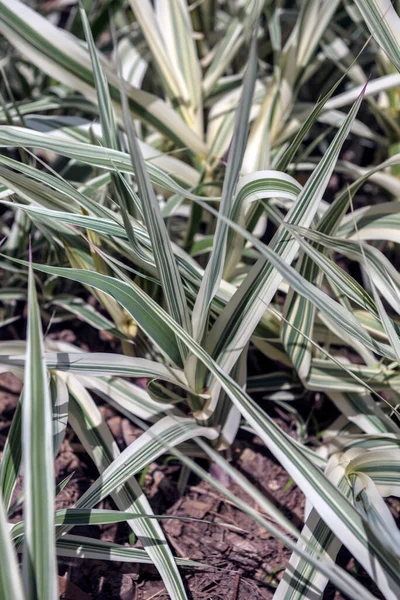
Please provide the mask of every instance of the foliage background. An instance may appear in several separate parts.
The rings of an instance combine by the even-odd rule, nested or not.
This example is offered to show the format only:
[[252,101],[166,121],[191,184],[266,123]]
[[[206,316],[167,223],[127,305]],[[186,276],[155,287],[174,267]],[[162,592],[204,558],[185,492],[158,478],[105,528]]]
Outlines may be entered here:
[[[385,499],[399,493],[399,284],[397,245],[399,241],[399,145],[400,21],[397,4],[386,0],[202,0],[151,0],[22,3],[18,0],[1,0],[0,193],[2,216],[0,368],[23,381],[23,389],[2,455],[0,470],[0,541],[5,559],[0,566],[3,598],[58,598],[57,556],[153,562],[171,598],[188,598],[179,567],[194,569],[190,560],[176,561],[161,526],[163,515],[154,515],[137,476],[165,452],[180,461],[182,488],[191,472],[209,483],[294,552],[273,598],[321,598],[329,580],[349,598],[375,598],[371,591],[334,562],[343,544],[357,559],[385,598],[399,598],[399,532]],[[306,496],[305,522],[301,531],[229,461],[230,449],[247,432],[255,433]],[[72,507],[54,512],[55,497],[70,481],[55,482],[53,465],[69,426],[99,470],[99,476]],[[71,526],[114,523],[127,522],[142,546],[110,545],[70,533]],[[90,353],[47,334],[76,318],[103,334],[110,343]],[[98,406],[100,396],[144,432],[121,452]],[[238,497],[208,470],[213,462],[250,496],[260,511]],[[323,394],[339,416],[320,426],[315,417],[315,405]],[[276,407],[291,415],[297,427],[289,434],[271,414]],[[116,509],[97,508],[109,496]],[[15,495],[19,473],[23,478],[23,494]]]

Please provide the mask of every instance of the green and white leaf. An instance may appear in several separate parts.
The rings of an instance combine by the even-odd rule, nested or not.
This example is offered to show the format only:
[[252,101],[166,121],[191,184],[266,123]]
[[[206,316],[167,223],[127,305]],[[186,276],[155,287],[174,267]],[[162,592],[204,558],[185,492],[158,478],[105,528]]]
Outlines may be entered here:
[[7,513],[0,496],[0,545],[2,558],[0,562],[0,591],[1,597],[5,599],[12,598],[23,600],[27,597],[24,593],[22,582],[17,559],[10,535],[9,526],[7,519]]
[[52,408],[45,362],[39,308],[35,287],[33,271],[30,265],[29,272],[28,319],[27,334],[27,348],[24,384],[24,396],[22,406],[22,427],[21,431],[22,449],[22,458],[24,470],[24,510],[26,529],[23,563],[25,592],[28,598],[39,598],[43,600],[53,600],[58,596],[57,570],[55,548],[54,513],[54,476]]

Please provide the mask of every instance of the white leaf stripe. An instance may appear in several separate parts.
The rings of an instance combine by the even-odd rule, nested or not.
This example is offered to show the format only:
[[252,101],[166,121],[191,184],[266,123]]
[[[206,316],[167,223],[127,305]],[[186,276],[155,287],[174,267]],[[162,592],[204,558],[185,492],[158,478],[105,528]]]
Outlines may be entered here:
[[[120,510],[94,509],[86,509],[71,508],[57,510],[55,514],[55,526],[74,525],[72,526],[99,525],[117,523],[139,519],[142,521],[161,520],[174,519],[172,520],[205,523],[217,527],[221,527],[242,533],[243,531],[240,527],[224,522],[217,522],[188,516],[164,515],[144,514],[140,512],[131,512]],[[11,527],[11,535],[12,539],[21,538],[24,534],[24,521],[19,521]]]
[[[295,553],[293,553],[282,579],[274,595],[274,600],[301,600],[315,596],[321,597],[329,578],[316,570],[314,566]],[[303,547],[307,543],[314,551],[324,555],[329,562],[334,561],[341,546],[340,542],[335,536],[327,524],[321,519],[316,510],[312,508],[302,531],[303,539],[298,541],[298,546]],[[333,482],[351,502],[351,487],[343,473],[341,477],[334,477]]]
[[57,306],[76,316],[89,324],[99,330],[104,330],[119,338],[126,340],[128,339],[126,335],[114,327],[113,323],[89,304],[72,297],[70,298],[67,297],[63,298],[57,298],[52,301],[52,305]]
[[345,365],[346,369],[357,377],[358,381],[345,372],[343,368],[330,361],[321,359],[312,359],[310,374],[307,381],[307,387],[312,390],[326,390],[361,393],[366,390],[366,381],[368,384],[368,388],[378,391],[388,390],[392,389],[396,391],[400,391],[400,377],[397,372],[384,367],[371,368],[367,366],[351,364]]
[[[217,430],[200,426],[192,419],[177,417],[165,417],[151,427],[115,458],[103,472],[101,476],[80,498],[76,504],[76,508],[90,508],[95,505],[110,494],[124,482],[128,480],[156,458],[165,452],[165,447],[172,447],[196,436],[203,436],[209,439],[216,439],[218,435]],[[63,533],[62,527],[58,532],[59,536]]]
[[189,98],[188,109],[190,120],[189,124],[201,137],[203,133],[202,96],[201,80],[202,74],[193,37],[193,32],[187,4],[187,0],[157,0],[155,4],[155,12],[161,35],[164,41],[166,52],[159,58],[164,61],[166,57],[170,63],[174,63],[175,71],[179,70]]
[[[306,339],[311,336],[314,327],[315,309],[310,301],[289,290],[284,308],[287,320],[282,324],[281,338],[290,357],[301,379],[305,380],[309,372],[311,362],[312,344]],[[349,199],[343,194],[328,208],[318,225],[317,231],[327,233],[334,233],[348,205]],[[301,255],[297,267],[299,274],[319,287],[323,275],[319,270],[316,263],[312,261],[310,256]]]
[[[257,65],[256,58],[256,39],[254,38],[252,44],[240,102],[235,121],[235,126],[227,163],[222,192],[220,207],[220,214],[229,217],[231,212],[233,198],[238,180],[247,140],[248,124],[256,76]],[[194,338],[199,341],[203,338],[208,318],[208,312],[211,301],[219,287],[222,277],[227,247],[228,225],[223,221],[218,219],[213,241],[213,246],[209,261],[205,270],[193,311],[193,324]]]
[[63,379],[56,375],[50,376],[50,388],[52,403],[53,446],[54,457],[56,457],[64,439],[68,420],[68,406],[69,396],[67,387]]
[[[149,0],[130,0],[130,4],[151,51],[154,60],[158,69],[165,91],[182,116],[188,123],[189,125],[193,126],[188,109],[189,97],[189,92],[187,83],[180,69],[173,67],[174,61],[171,60],[160,29],[152,6]],[[172,3],[176,3],[176,0],[172,0]]]
[[[89,50],[92,65],[94,82],[96,91],[102,132],[107,146],[115,150],[121,150],[119,135],[115,120],[108,87],[100,63],[88,20],[83,7],[80,7],[80,13],[83,27]],[[135,210],[141,215],[141,207],[140,202],[136,202],[136,197],[131,191],[126,178],[125,174],[111,172],[111,179],[113,187],[119,206],[127,236],[133,248],[136,248],[136,243],[131,222],[129,218],[129,214],[135,215]]]
[[[396,288],[400,288],[400,278],[398,273],[386,257],[375,247],[359,243],[349,240],[344,240],[337,237],[328,236],[323,233],[296,227],[295,231],[316,242],[327,248],[332,249],[351,259],[359,262],[363,262],[363,251],[367,259],[370,270],[374,277],[374,280],[378,288],[395,310],[398,311],[398,297],[396,293]],[[369,299],[368,304],[369,309],[376,313],[376,309]],[[360,296],[360,299],[363,303],[367,299],[367,295],[363,292]],[[330,273],[330,266],[328,266],[326,272]],[[394,230],[393,223],[391,225],[392,231]],[[382,235],[383,238],[385,229],[383,230]]]
[[371,395],[366,393],[360,394],[352,392],[339,393],[331,390],[328,394],[331,399],[336,405],[342,414],[355,423],[364,431],[369,434],[386,433],[400,434],[400,431],[394,420],[389,417],[376,402]]
[[[60,352],[58,353],[45,353],[44,356],[48,368],[60,371],[65,371],[80,375],[95,376],[113,376],[118,375],[130,377],[148,377],[159,378],[166,381],[183,385],[187,385],[183,372],[176,369],[173,369],[160,363],[141,358],[135,358],[117,354],[100,353],[70,352]],[[23,366],[27,363],[25,356],[8,356],[2,355],[1,360],[2,364],[11,364],[17,366]]]
[[129,419],[132,419],[132,415],[138,418],[153,422],[167,410],[172,410],[173,406],[169,404],[162,405],[152,400],[147,391],[140,387],[121,378],[113,376],[98,376],[94,377],[90,376],[78,375],[78,380],[89,390],[94,390],[98,396],[103,398]]

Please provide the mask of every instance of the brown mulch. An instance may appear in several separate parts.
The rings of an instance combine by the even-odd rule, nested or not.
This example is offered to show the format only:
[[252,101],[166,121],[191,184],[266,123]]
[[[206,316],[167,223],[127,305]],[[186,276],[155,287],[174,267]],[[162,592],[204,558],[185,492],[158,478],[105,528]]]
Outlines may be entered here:
[[[250,518],[237,509],[207,484],[199,482],[189,486],[182,498],[177,495],[175,473],[171,470],[177,467],[154,464],[145,479],[145,490],[155,506],[170,505],[165,511],[169,515],[190,517],[215,522],[215,524],[173,520],[161,521],[167,538],[176,556],[187,558],[209,565],[213,569],[181,569],[191,599],[218,600],[270,599],[290,556],[288,551]],[[100,600],[115,598],[122,600],[150,600],[153,596],[160,599],[168,597],[163,584],[154,567],[112,563],[99,563],[88,560],[73,564],[68,570],[70,579],[93,598]],[[304,504],[302,495],[296,487],[284,492],[289,479],[279,466],[270,458],[248,448],[238,449],[234,453],[234,460],[243,473],[253,473],[254,481],[260,475],[261,483],[260,488],[268,495],[274,496],[285,513],[300,525]],[[106,528],[100,528],[100,538],[123,543],[127,541],[128,530],[123,527],[111,526]],[[230,488],[236,495],[249,501],[241,489],[231,483]],[[242,530],[234,531],[218,526],[218,522],[227,523]]]
[[[180,468],[178,463],[161,457],[159,461],[151,465],[142,479],[142,484],[156,514],[204,519],[213,523],[203,523],[170,519],[161,522],[175,556],[193,559],[211,568],[181,569],[188,596],[191,600],[267,600],[271,599],[291,553],[279,542],[206,483],[191,478],[184,494],[180,497],[177,485]],[[60,563],[60,597],[66,600],[148,600],[169,598],[164,586],[155,568],[149,565],[75,559],[68,563]],[[276,505],[300,529],[304,511],[304,497],[257,438],[250,436],[235,445],[231,452],[232,463]],[[71,480],[56,498],[56,508],[71,507],[97,477],[97,471],[72,431],[68,430],[56,463],[56,477],[58,482],[73,473]],[[17,402],[20,384],[11,374],[0,374],[0,448],[4,444]],[[100,407],[119,446],[122,450],[142,432],[111,408],[103,403]],[[133,543],[139,548],[141,543],[129,537],[131,533],[126,523],[99,527],[89,526],[76,528],[74,533],[123,544]],[[215,466],[210,467],[213,477],[218,478],[238,497],[252,503],[240,487],[227,479]],[[340,554],[340,563],[354,573],[358,572],[360,580],[369,587],[368,579],[344,550]],[[329,585],[323,598],[339,600],[344,597]],[[390,504],[394,514],[399,515],[399,504],[397,499]],[[226,523],[239,529],[232,531],[217,524]],[[103,502],[101,508],[114,507],[111,503]],[[19,520],[22,514],[17,512],[11,520]],[[20,493],[22,484],[19,480],[16,493]]]

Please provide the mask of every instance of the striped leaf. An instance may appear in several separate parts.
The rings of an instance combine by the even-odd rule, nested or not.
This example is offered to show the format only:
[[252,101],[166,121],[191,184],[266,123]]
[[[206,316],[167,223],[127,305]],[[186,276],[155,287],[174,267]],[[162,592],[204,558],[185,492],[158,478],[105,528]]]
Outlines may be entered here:
[[[63,509],[56,511],[55,518],[56,526],[73,525],[71,526],[99,525],[119,523],[129,520],[139,519],[144,521],[147,520],[165,520],[172,519],[180,521],[197,522],[199,523],[214,524],[213,521],[191,517],[162,515],[147,515],[144,517],[142,513],[136,512],[134,513],[115,510],[97,509],[81,509],[72,508],[68,509]],[[20,521],[11,527],[11,537],[14,539],[21,538],[24,534],[24,521]],[[222,522],[216,525],[241,532],[241,528]]]
[[45,362],[39,308],[36,294],[33,271],[30,266],[29,276],[28,319],[26,361],[24,384],[24,397],[22,405],[22,457],[24,469],[24,512],[26,527],[23,564],[24,572],[24,587],[27,598],[46,600],[54,600],[58,593],[54,527],[54,477],[52,408]]
[[227,28],[213,52],[212,60],[205,73],[203,80],[203,88],[206,95],[210,94],[219,78],[231,62],[233,58],[241,47],[251,36],[256,25],[263,6],[262,0],[245,0],[239,8],[237,15],[229,19]]
[[17,481],[21,464],[22,455],[21,434],[22,410],[22,402],[23,394],[21,393],[19,401],[15,411],[11,425],[3,451],[0,466],[0,486],[2,503],[6,512],[9,510],[13,494]]
[[[214,440],[218,435],[215,429],[202,427],[196,424],[193,419],[168,416],[151,427],[131,444],[109,464],[102,474],[80,498],[76,504],[76,508],[91,508],[117,489],[168,449],[196,436],[203,436]],[[62,528],[57,532],[60,537],[66,528]],[[132,527],[137,527],[138,523],[134,521]],[[154,532],[150,539],[156,538]],[[147,527],[151,526],[149,521]]]
[[[72,374],[92,376],[112,376],[143,377],[158,378],[185,386],[186,380],[182,372],[176,369],[169,368],[161,363],[154,362],[147,359],[139,358],[134,358],[116,354],[75,352],[62,351],[58,353],[46,353],[45,358],[48,368],[63,371],[71,372]],[[2,356],[2,363],[17,366],[23,366],[27,363],[24,356],[14,356],[10,357]]]
[[[201,81],[202,73],[197,53],[190,16],[186,0],[157,0],[155,7],[156,20],[165,46],[165,51],[159,58],[162,63],[167,62],[174,65],[174,69],[180,73],[189,101],[186,109],[189,113],[190,120],[189,124],[198,134],[201,138],[203,134],[202,93]],[[132,4],[139,5],[137,1],[133,0]],[[154,59],[158,57],[153,54]]]
[[[127,563],[150,564],[152,562],[145,550],[140,549],[86,537],[74,535],[65,535],[57,541],[57,552],[58,556],[78,559],[89,559],[113,561]],[[179,566],[188,567],[203,567],[201,563],[178,557],[176,561]]]
[[9,525],[7,519],[6,510],[0,497],[0,543],[2,560],[0,562],[0,589],[1,597],[5,599],[12,598],[23,600],[27,597],[24,592],[16,555],[10,536]]
[[115,328],[112,322],[90,305],[79,299],[72,297],[60,297],[62,298],[57,298],[52,301],[52,305],[59,307],[63,309],[82,320],[88,323],[93,327],[101,331],[106,331],[114,336],[124,340],[128,339],[126,335]]
[[[149,233],[158,273],[170,315],[190,333],[191,327],[185,294],[180,274],[175,259],[165,223],[157,200],[137,141],[135,132],[129,116],[126,98],[121,89],[123,113],[130,155],[141,199],[145,223]],[[186,359],[187,349],[178,341],[182,361]]]
[[[284,309],[286,319],[282,327],[281,336],[286,350],[298,373],[300,379],[305,380],[309,372],[311,362],[312,346],[307,340],[312,334],[315,316],[315,310],[311,302],[290,290],[286,298]],[[317,231],[327,233],[334,233],[348,205],[348,199],[343,195],[334,202],[325,213],[318,225]],[[314,282],[317,286],[321,284],[322,276],[317,267],[317,263],[313,262],[311,256],[302,254],[297,265],[298,272],[309,281]]]
[[[148,44],[162,81],[166,94],[190,127],[194,130],[196,107],[193,85],[191,86],[187,77],[187,69],[183,69],[184,65],[182,53],[185,53],[185,59],[190,61],[192,72],[191,77],[195,76],[197,66],[188,17],[185,13],[187,9],[182,0],[172,0],[167,7],[162,2],[158,2],[156,8],[158,14],[156,15],[149,0],[130,0],[130,4]],[[200,80],[197,80],[197,101]],[[166,41],[166,34],[171,41]]]
[[[368,450],[355,448],[348,452],[348,457],[344,454],[338,458],[335,454],[326,467],[326,474],[346,495],[350,499],[354,498],[355,505],[366,518],[387,547],[391,555],[399,555],[399,548],[398,544],[400,537],[396,526],[372,479],[363,470],[363,459],[359,464],[357,460],[358,456],[365,456],[372,459],[369,464],[373,464],[374,458],[377,465],[381,462],[387,463],[390,453],[384,449],[378,458],[372,451],[370,456]],[[288,598],[295,599],[312,598],[317,592],[322,595],[328,579],[297,555],[293,554],[288,567],[273,599]],[[304,539],[313,545],[315,551],[322,552],[333,561],[336,557],[341,545],[330,529],[320,518],[316,510],[312,509],[302,533],[303,539],[299,544],[304,545]],[[400,455],[398,451],[393,453],[393,465]],[[390,474],[386,481],[390,482]],[[384,472],[379,475],[384,478]]]
[[[116,124],[110,95],[108,87],[99,59],[88,20],[84,10],[81,6],[80,13],[84,31],[89,50],[90,57],[93,69],[93,75],[99,109],[99,113],[104,139],[107,147],[119,151],[121,147],[118,130]],[[136,211],[140,212],[140,202],[135,203],[135,199],[129,194],[129,185],[125,175],[118,172],[112,172],[111,178],[115,192],[120,208],[120,210],[127,236],[134,248],[136,247],[136,241],[134,237],[132,226],[129,218],[129,214],[134,215],[136,206]]]
[[[333,583],[347,595],[355,600],[361,595],[372,600],[377,598],[364,589],[359,590],[359,584],[353,579],[349,577],[349,574],[327,560],[325,556],[313,547],[309,545],[306,550],[299,544],[295,545],[292,539],[283,534],[268,520],[261,516],[259,512],[248,503],[235,496],[230,490],[210,475],[196,463],[175,449],[174,453],[200,477],[222,494],[227,498],[245,513],[252,517],[257,523],[283,542],[287,547],[291,549],[314,567],[320,573],[330,578]],[[229,473],[233,476],[234,480],[247,492],[249,486],[245,484],[229,469]],[[249,492],[251,495],[251,485]]]
[[153,400],[147,391],[137,385],[118,377],[108,377],[100,376],[93,377],[78,375],[79,382],[83,384],[86,389],[92,390],[129,419],[133,420],[137,418],[152,422],[156,420],[167,411],[173,409],[173,404],[161,404]]
[[[256,42],[254,38],[251,48],[246,74],[244,79],[242,95],[235,121],[235,127],[229,152],[220,205],[220,214],[229,217],[232,207],[232,203],[239,176],[247,139],[249,115],[253,96],[256,74]],[[193,334],[195,339],[199,341],[203,339],[208,319],[209,308],[211,301],[219,287],[222,277],[227,247],[228,227],[224,221],[218,220],[214,236],[213,247],[200,287],[193,310]]]
[[[26,128],[7,126],[0,126],[0,147],[33,147],[47,149],[84,163],[112,171],[119,171],[123,173],[132,173],[132,166],[129,154],[108,148],[86,143],[68,141],[64,139],[46,135]],[[198,197],[182,187],[155,165],[150,163],[148,167],[152,182],[156,185],[189,198],[194,199]]]
[[50,383],[50,390],[52,402],[53,438],[53,446],[54,456],[56,457],[64,439],[68,420],[68,408],[69,396],[67,387],[63,379],[58,376],[51,376]]
[[[296,600],[310,599],[314,597],[321,597],[328,581],[327,577],[316,569],[307,561],[297,553],[293,553],[288,566],[285,570],[283,577],[274,595],[274,600],[281,600],[285,599]],[[316,509],[312,508],[302,531],[302,537],[298,543],[298,547],[311,547],[315,553],[322,554],[327,562],[334,562],[341,546],[339,539],[334,535],[330,528],[320,517]],[[332,482],[350,501],[351,495],[351,488],[343,474],[343,469],[328,473],[332,466],[328,464],[326,471]]]
[[383,49],[396,68],[400,71],[400,19],[390,0],[355,0],[355,3],[360,11],[370,31],[374,38]]

